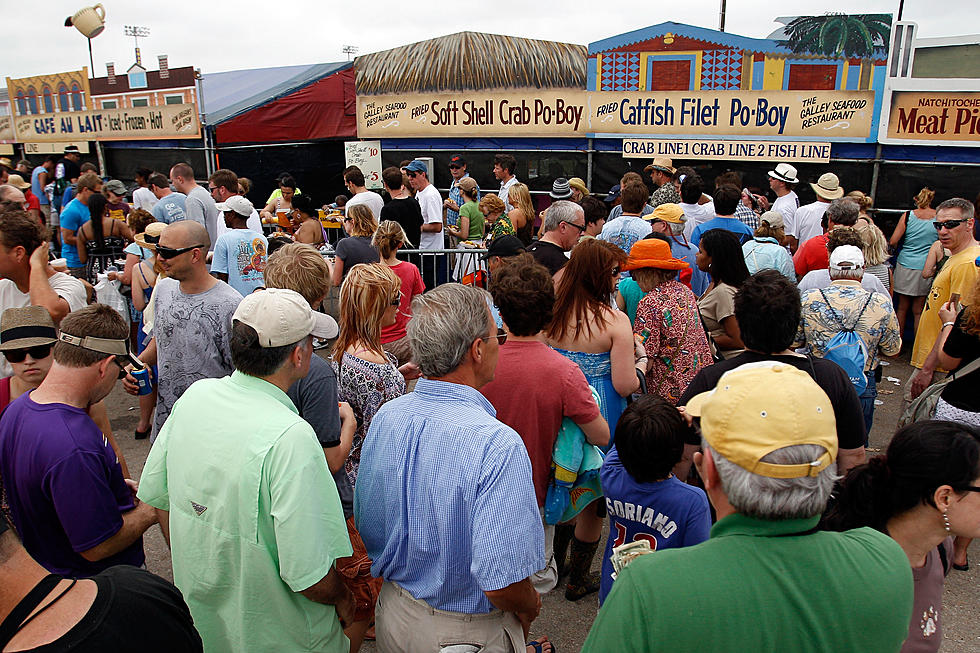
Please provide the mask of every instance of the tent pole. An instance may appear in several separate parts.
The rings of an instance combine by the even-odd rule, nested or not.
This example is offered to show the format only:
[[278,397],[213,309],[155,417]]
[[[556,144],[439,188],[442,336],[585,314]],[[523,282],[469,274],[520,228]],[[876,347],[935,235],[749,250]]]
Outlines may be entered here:
[[592,188],[593,160],[593,139],[589,138],[587,141],[587,169],[586,188]]

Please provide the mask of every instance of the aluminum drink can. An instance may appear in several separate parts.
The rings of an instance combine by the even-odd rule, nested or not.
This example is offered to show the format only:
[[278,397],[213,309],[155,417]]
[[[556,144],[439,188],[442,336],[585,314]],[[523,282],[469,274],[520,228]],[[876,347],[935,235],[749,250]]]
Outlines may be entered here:
[[152,391],[152,387],[149,370],[146,366],[140,369],[134,369],[131,373],[138,383],[138,395],[149,395]]

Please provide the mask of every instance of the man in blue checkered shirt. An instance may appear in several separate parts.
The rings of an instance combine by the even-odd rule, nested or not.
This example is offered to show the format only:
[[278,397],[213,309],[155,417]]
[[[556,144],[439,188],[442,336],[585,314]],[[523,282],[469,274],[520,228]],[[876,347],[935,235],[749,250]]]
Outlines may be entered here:
[[499,333],[487,305],[485,290],[447,283],[415,299],[407,334],[422,375],[414,391],[384,404],[374,418],[364,443],[355,495],[354,517],[372,562],[371,574],[385,579],[375,614],[378,649],[385,651],[434,651],[457,644],[477,645],[482,652],[523,651],[528,630],[542,604],[528,577],[545,567],[543,529],[533,487],[530,460],[519,434],[496,419],[494,407],[477,390],[493,378],[503,332]]

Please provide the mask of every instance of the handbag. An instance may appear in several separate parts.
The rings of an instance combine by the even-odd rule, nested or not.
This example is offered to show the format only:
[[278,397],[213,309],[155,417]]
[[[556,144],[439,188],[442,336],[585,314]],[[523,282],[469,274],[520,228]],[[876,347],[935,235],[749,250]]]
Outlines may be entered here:
[[939,398],[947,385],[956,378],[960,378],[973,372],[980,368],[980,359],[979,357],[961,369],[948,375],[945,379],[936,382],[927,387],[920,395],[909,404],[898,421],[898,429],[919,421],[929,420],[933,418]]

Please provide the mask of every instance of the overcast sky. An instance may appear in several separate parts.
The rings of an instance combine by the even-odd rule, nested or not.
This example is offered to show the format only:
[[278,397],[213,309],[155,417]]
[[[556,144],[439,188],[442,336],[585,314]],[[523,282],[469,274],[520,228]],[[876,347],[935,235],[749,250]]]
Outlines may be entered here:
[[[140,42],[145,67],[156,70],[156,54],[168,54],[171,67],[194,65],[205,73],[248,68],[343,61],[342,45],[354,45],[364,54],[460,31],[475,31],[584,44],[668,20],[717,29],[720,3],[716,0],[685,0],[678,2],[567,0],[563,2],[508,2],[414,3],[289,0],[256,3],[224,0],[165,3],[102,0],[107,12],[105,32],[93,40],[95,76],[106,75],[105,62],[114,61],[120,74],[134,62],[133,39],[124,35],[124,25],[148,26],[151,35]],[[90,2],[86,0],[48,0],[42,3],[22,2],[4,15],[4,53],[0,62],[0,77],[21,77],[76,69],[89,65],[85,38],[73,28],[63,27],[65,18]],[[784,0],[778,3],[755,0],[728,0],[727,31],[761,39],[778,27],[774,17],[857,11],[853,2]],[[918,22],[920,38],[980,33],[980,20],[974,0],[947,0],[937,12],[935,1],[906,0],[904,19]],[[863,0],[861,10],[871,13],[897,13],[898,1]]]

